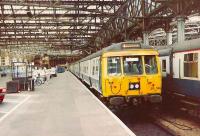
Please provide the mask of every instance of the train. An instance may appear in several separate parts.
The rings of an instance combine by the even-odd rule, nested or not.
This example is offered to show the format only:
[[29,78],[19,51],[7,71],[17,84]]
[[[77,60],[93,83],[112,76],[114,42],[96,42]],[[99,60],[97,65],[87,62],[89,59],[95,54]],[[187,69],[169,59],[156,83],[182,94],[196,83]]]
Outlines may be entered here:
[[84,58],[74,63],[70,64],[69,68],[71,72],[83,81],[89,86],[95,90],[103,101],[108,103],[112,105],[133,104],[152,103],[161,103],[162,99],[161,93],[162,85],[162,80],[160,64],[158,51],[154,49],[144,45],[140,42],[133,42],[124,42],[112,44],[111,46],[103,48],[103,49]]
[[159,49],[158,51],[160,55],[160,60],[162,76],[163,77],[162,81],[163,85],[162,84],[162,89],[164,96],[169,96],[169,98],[174,98],[174,100],[178,101],[183,104],[190,106],[195,106],[199,107],[200,105],[200,39],[194,39],[192,40],[184,41],[181,43],[174,43],[171,47],[163,49]]

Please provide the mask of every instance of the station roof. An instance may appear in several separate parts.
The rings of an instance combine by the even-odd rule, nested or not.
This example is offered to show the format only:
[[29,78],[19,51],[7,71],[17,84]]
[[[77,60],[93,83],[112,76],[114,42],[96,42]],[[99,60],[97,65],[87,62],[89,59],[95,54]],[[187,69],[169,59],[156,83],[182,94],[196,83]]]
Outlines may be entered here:
[[33,54],[45,54],[43,53],[52,54],[75,54],[80,59],[109,45],[128,40],[137,40],[136,37],[142,37],[142,33],[146,31],[151,31],[158,28],[164,28],[166,32],[170,27],[170,22],[177,17],[186,17],[191,14],[200,13],[200,4],[199,0],[187,0],[189,1],[181,0],[0,0],[0,48],[9,49],[10,52],[19,52]]
[[124,0],[1,0],[0,3],[0,40],[0,47],[13,48],[29,48],[33,49],[35,46],[35,49],[45,50],[45,48],[51,48],[54,50],[58,49],[71,50],[75,50],[84,47],[86,47],[89,42],[101,28],[104,23],[113,15],[124,2]]

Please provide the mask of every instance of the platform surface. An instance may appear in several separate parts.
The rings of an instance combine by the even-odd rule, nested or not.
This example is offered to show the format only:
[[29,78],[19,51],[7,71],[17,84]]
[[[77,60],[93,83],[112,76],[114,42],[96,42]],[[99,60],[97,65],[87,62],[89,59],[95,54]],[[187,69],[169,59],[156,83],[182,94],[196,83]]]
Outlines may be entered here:
[[32,92],[24,92],[17,94],[7,94],[4,104],[0,104],[0,136],[135,136],[131,131],[110,112],[94,97],[80,81],[69,72],[65,72],[50,80],[42,86],[36,87],[36,91]]

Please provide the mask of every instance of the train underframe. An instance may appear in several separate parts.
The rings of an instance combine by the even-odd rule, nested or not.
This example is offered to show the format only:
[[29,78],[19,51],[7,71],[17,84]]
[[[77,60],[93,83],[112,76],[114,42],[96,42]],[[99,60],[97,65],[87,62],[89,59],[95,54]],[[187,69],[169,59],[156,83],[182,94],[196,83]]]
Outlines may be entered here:
[[160,104],[162,101],[162,96],[159,94],[151,94],[151,95],[135,96],[115,96],[105,97],[101,96],[101,100],[102,100],[108,104],[111,105],[115,106],[126,105],[135,105],[133,106],[141,105],[145,103],[154,104]]

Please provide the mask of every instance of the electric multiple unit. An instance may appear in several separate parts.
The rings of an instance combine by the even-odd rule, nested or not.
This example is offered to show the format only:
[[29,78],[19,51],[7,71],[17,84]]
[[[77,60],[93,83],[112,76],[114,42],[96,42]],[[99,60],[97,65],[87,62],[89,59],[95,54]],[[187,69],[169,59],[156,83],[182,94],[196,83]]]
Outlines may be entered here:
[[88,84],[88,85],[96,90],[98,94],[111,104],[115,105],[119,105],[127,102],[134,103],[141,103],[145,102],[160,103],[162,99],[161,94],[161,79],[162,81],[158,52],[155,50],[144,46],[139,42],[124,42],[122,43],[114,44],[75,63],[70,65],[71,72]]

